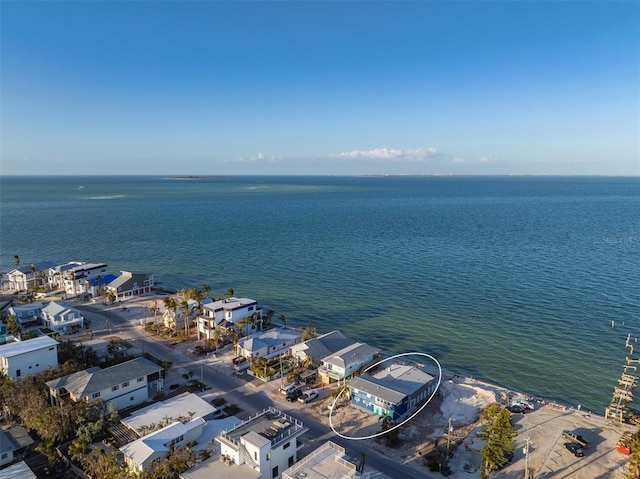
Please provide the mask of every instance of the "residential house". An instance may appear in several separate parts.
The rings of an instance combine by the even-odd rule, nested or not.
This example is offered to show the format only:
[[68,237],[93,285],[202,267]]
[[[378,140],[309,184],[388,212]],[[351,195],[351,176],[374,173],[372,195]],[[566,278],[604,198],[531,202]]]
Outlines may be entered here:
[[121,271],[121,275],[111,282],[106,287],[107,291],[113,292],[116,296],[117,300],[123,300],[135,296],[146,294],[151,292],[151,289],[154,285],[154,279],[153,274],[136,272]]
[[106,273],[103,275],[101,275],[88,279],[85,285],[85,292],[93,297],[104,295],[106,290],[106,286],[112,283],[117,277],[115,274],[110,273]]
[[53,380],[46,383],[49,388],[52,401],[56,405],[63,401],[79,402],[101,399],[111,404],[118,410],[137,405],[147,401],[163,389],[163,368],[145,358],[138,358],[113,366],[103,369],[95,367]]
[[360,475],[355,464],[349,461],[346,452],[344,448],[330,441],[328,441],[282,473],[282,479],[298,479],[302,478],[317,479],[356,479],[364,476]]
[[[22,457],[27,451],[34,441],[30,436],[28,432],[24,427],[15,425],[13,426],[4,426],[0,431],[0,467],[10,463]],[[0,478],[3,478],[3,471],[0,471]]]
[[10,315],[13,316],[18,326],[22,328],[39,324],[41,319],[41,311],[44,306],[41,302],[35,302],[33,303],[29,303],[12,306],[8,310]]
[[84,318],[80,312],[66,303],[61,302],[51,301],[41,309],[41,317],[44,324],[53,331],[61,334],[70,332],[75,329],[82,328],[84,325]]
[[292,466],[298,461],[298,454],[303,445],[297,439],[308,430],[301,421],[273,408],[269,408],[262,411],[221,434],[216,440],[220,446],[220,459],[210,466],[219,469],[219,473],[211,470],[211,477],[227,477],[224,472],[232,468],[241,468],[246,471],[252,470],[261,473],[257,475],[244,475],[241,477],[264,477],[272,479],[279,479],[283,471]]
[[269,358],[290,352],[290,348],[301,341],[302,334],[296,330],[280,328],[275,328],[269,330],[256,333],[240,340],[236,346],[236,355],[244,357],[248,359],[255,359],[259,357],[265,357]]
[[48,261],[43,261],[14,269],[8,273],[8,284],[10,289],[21,291],[26,291],[29,289],[39,286],[45,286],[46,279],[46,271],[50,268],[55,267],[55,263]]
[[64,279],[65,272],[71,269],[81,265],[86,264],[81,262],[68,262],[61,265],[56,265],[46,271],[46,280],[50,290],[65,290]]
[[62,275],[64,283],[65,294],[69,297],[73,297],[87,293],[87,281],[92,278],[105,274],[107,266],[105,263],[92,263],[84,264],[84,263],[65,270]]
[[378,349],[363,343],[358,342],[346,347],[339,351],[322,359],[320,367],[318,369],[318,373],[323,384],[329,384],[333,382],[344,380],[357,372],[374,361],[378,356],[380,351]]
[[0,371],[10,378],[18,379],[42,371],[48,367],[55,368],[58,364],[58,357],[57,350],[58,342],[48,336],[42,336],[28,340],[11,342],[0,346]]
[[[184,328],[184,310],[181,305],[179,305],[175,310],[171,309],[166,309],[163,314],[162,320],[165,327],[174,329],[177,331]],[[188,316],[190,324],[198,317],[199,311],[199,306],[203,303],[189,298],[187,301]],[[181,304],[180,300],[179,304]]]
[[419,405],[435,391],[436,381],[433,376],[411,365],[399,364],[391,364],[391,365],[371,375],[364,375],[353,378],[349,385],[351,393],[351,403],[355,406],[378,415],[386,415],[395,421],[415,411]]
[[175,421],[169,425],[150,433],[143,437],[121,447],[120,450],[123,453],[125,462],[131,471],[140,473],[144,470],[149,470],[154,462],[166,458],[172,451],[183,448],[195,442],[202,433],[207,422],[202,417],[198,417],[184,423],[179,421]]
[[227,329],[245,317],[255,317],[258,321],[262,321],[262,309],[258,307],[256,300],[245,298],[240,298],[232,297],[212,302],[204,305],[202,313],[197,319],[199,333],[204,335],[205,339],[212,339],[215,328],[219,327]]
[[291,348],[291,354],[301,362],[304,362],[310,359],[314,364],[319,364],[322,359],[335,353],[355,343],[355,341],[344,336],[340,331],[336,330],[321,335],[296,345]]

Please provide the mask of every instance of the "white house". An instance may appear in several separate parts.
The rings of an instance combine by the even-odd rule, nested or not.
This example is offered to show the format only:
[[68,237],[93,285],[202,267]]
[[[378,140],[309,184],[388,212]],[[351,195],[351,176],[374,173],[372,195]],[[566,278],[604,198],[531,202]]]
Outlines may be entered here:
[[41,311],[44,306],[41,302],[37,302],[11,306],[8,311],[11,316],[13,316],[17,324],[22,327],[34,325],[40,322]]
[[140,473],[146,469],[150,469],[154,461],[164,459],[174,450],[183,448],[190,444],[194,443],[202,433],[206,422],[203,418],[197,417],[185,423],[178,421],[173,422],[173,423],[121,447],[120,450],[123,453],[125,462],[132,471]]
[[[181,330],[184,326],[184,310],[181,305],[182,301],[178,300],[178,305],[175,311],[172,309],[166,309],[163,314],[162,319],[164,326],[168,328],[173,328],[176,330]],[[190,323],[197,318],[199,311],[198,304],[203,304],[190,298],[187,302],[187,308],[188,310],[187,315],[189,318]]]
[[216,440],[220,445],[220,474],[214,474],[210,477],[227,477],[223,474],[225,468],[245,465],[262,474],[260,477],[279,479],[284,470],[294,465],[298,459],[298,453],[302,447],[302,443],[298,442],[298,438],[308,430],[301,421],[273,408],[269,408],[262,411],[221,434]]
[[23,341],[17,341],[0,346],[0,370],[10,378],[18,379],[42,371],[48,367],[56,368],[58,364],[58,359],[57,350],[58,342],[48,336],[41,336],[36,338]]
[[217,325],[226,328],[246,317],[255,317],[260,321],[262,318],[262,309],[258,307],[257,301],[252,299],[232,297],[208,303],[203,305],[203,311],[197,320],[199,333],[203,334],[206,339],[212,339],[214,331]]
[[46,280],[48,284],[50,290],[64,289],[64,273],[70,269],[71,269],[82,265],[86,263],[78,262],[66,262],[68,263],[53,266],[46,271]]
[[300,343],[302,334],[296,330],[280,328],[275,328],[269,330],[256,333],[240,340],[236,346],[236,355],[250,359],[251,358],[265,357],[270,358],[289,352],[292,346]]
[[151,289],[154,285],[154,279],[153,274],[147,273],[121,271],[121,275],[115,279],[106,286],[107,291],[113,292],[118,300],[123,300],[135,296],[146,294],[151,292]]
[[88,401],[102,399],[111,404],[118,410],[143,403],[163,389],[162,367],[145,358],[137,358],[117,365],[102,369],[95,367],[53,380],[46,383],[49,388],[52,401],[56,405],[63,401],[79,402],[83,400]]
[[90,278],[86,281],[85,286],[85,292],[93,297],[100,296],[105,293],[100,289],[102,288],[106,290],[106,286],[112,283],[118,277],[111,273],[105,273],[105,274]]
[[66,303],[51,301],[41,309],[41,317],[45,325],[56,333],[65,333],[69,332],[71,328],[82,328],[84,324],[84,319],[80,312]]
[[9,288],[20,291],[25,291],[36,286],[44,286],[46,283],[46,271],[50,268],[55,266],[55,263],[48,261],[43,261],[14,269],[8,273],[8,280]]
[[93,263],[85,264],[83,263],[65,270],[62,274],[66,296],[74,297],[87,292],[87,281],[92,278],[102,275],[107,271],[107,264],[103,263]]

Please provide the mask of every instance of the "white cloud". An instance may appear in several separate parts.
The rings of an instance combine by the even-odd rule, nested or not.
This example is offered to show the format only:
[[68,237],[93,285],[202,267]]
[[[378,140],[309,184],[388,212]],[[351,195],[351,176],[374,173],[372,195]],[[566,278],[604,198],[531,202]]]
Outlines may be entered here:
[[498,160],[494,157],[490,156],[484,156],[480,158],[479,158],[478,162],[486,164],[487,163],[494,163]]
[[368,150],[356,150],[329,155],[329,158],[336,160],[346,159],[350,160],[367,159],[401,161],[426,161],[436,156],[438,152],[435,148],[401,149],[379,148]]
[[460,164],[466,163],[467,161],[465,158],[456,156],[451,159],[452,164],[453,163]]
[[271,155],[267,157],[264,153],[260,152],[248,158],[242,156],[231,160],[226,160],[227,163],[248,163],[269,162],[275,162],[279,161],[283,159],[283,157],[279,155]]

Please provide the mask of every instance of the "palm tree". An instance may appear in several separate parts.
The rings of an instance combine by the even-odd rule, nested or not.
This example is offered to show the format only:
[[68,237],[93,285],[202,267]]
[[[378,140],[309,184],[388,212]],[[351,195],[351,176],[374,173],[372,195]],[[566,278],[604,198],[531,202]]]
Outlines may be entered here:
[[114,291],[110,289],[107,293],[105,298],[109,305],[108,313],[109,329],[111,333],[111,308],[112,304],[116,301],[117,297],[117,296]]
[[281,314],[278,318],[279,320],[283,322],[283,326],[286,330],[286,318],[284,314]]
[[212,339],[214,343],[216,352],[217,352],[220,340],[222,339],[223,335],[221,328],[218,326],[216,326],[213,332],[213,337]]
[[[30,268],[32,277],[33,279],[33,289],[35,289],[37,285],[36,278],[36,266],[33,264],[31,264],[29,268]],[[28,281],[27,282],[28,284]]]
[[45,285],[45,279],[46,275],[44,271],[40,271],[38,274],[42,288],[43,287],[44,289]]
[[229,298],[233,297],[234,296],[234,292],[233,288],[228,288],[226,292],[226,297]]
[[187,300],[183,300],[180,305],[182,309],[181,313],[183,317],[185,329],[186,337],[186,339],[189,339],[189,304]]
[[19,267],[20,262],[20,258],[18,254],[14,254],[16,255],[13,255],[14,262],[16,269]]
[[202,292],[204,293],[205,297],[205,298],[209,298],[210,288],[210,286],[209,285],[205,283],[202,287]]
[[156,324],[156,320],[158,311],[159,311],[159,307],[157,303],[157,299],[154,301],[152,306],[148,307],[149,311],[153,313],[154,317],[154,325]]
[[173,310],[174,326],[174,331],[175,331],[176,311],[178,306],[178,302],[175,298],[171,297],[165,297],[164,299],[163,297],[163,302],[167,310]]

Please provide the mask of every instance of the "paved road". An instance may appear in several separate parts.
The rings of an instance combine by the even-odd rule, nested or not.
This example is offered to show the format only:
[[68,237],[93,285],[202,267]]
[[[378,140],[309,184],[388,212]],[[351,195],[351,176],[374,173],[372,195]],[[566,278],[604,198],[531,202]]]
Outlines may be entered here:
[[257,384],[238,377],[218,372],[200,359],[190,358],[156,340],[138,328],[140,317],[132,311],[124,312],[114,306],[111,310],[101,305],[76,304],[75,307],[84,313],[91,323],[95,338],[112,335],[116,335],[128,341],[144,352],[147,352],[158,358],[172,362],[172,369],[184,369],[193,372],[193,378],[199,378],[203,374],[204,383],[214,390],[224,392],[228,402],[235,404],[249,415],[253,412],[262,410],[271,406],[288,414],[304,423],[309,430],[303,438],[307,452],[313,450],[329,440],[345,448],[349,456],[359,458],[361,453],[366,454],[366,465],[391,478],[406,479],[436,479],[428,474],[391,460],[378,452],[368,447],[360,441],[346,440],[336,436],[330,428],[316,420],[311,416],[302,414],[298,409],[274,402]]

